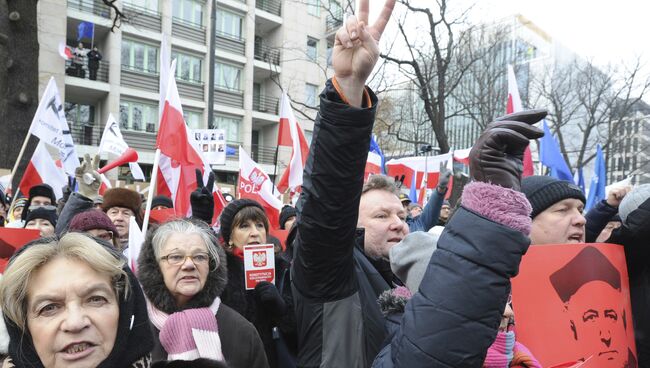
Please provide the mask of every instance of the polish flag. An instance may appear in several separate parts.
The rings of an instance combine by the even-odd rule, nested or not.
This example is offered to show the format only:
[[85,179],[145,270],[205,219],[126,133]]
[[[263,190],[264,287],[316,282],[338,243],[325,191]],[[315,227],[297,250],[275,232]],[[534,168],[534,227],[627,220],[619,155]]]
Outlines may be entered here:
[[[508,97],[506,113],[509,114],[522,111],[523,109],[522,102],[520,97],[516,80],[513,67],[509,64],[507,67],[508,93]],[[530,148],[529,146],[524,150],[523,165],[523,177],[534,175],[534,168]]]
[[279,228],[279,214],[283,204],[273,193],[279,193],[278,189],[273,188],[273,184],[269,177],[249,155],[241,146],[239,149],[239,163],[240,167],[238,188],[239,198],[246,198],[254,200],[261,204],[265,211],[270,223],[271,228],[275,229]]
[[[200,169],[204,175],[203,179],[205,183],[211,169],[208,163],[196,149],[197,145],[193,136],[188,133],[188,129],[183,118],[183,112],[175,79],[175,59],[171,65],[166,96],[155,146],[161,150],[159,165],[159,173],[162,179],[157,181],[157,192],[161,195],[166,195],[173,199],[175,214],[183,217],[191,215],[190,195],[197,187],[195,169]],[[215,205],[213,223],[216,221],[226,204],[216,184],[213,193]]]
[[73,56],[71,48],[64,43],[62,40],[59,44],[58,50],[61,57],[65,60],[71,60]]
[[423,208],[426,204],[426,200],[427,182],[427,173],[426,170],[424,174],[423,172],[418,198],[418,202]]
[[381,170],[382,159],[380,155],[374,152],[369,151],[366,164],[364,171],[364,181],[367,181],[371,175],[377,175],[382,173]]
[[[446,162],[449,169],[453,168],[451,160],[453,156],[451,152],[442,155],[423,157],[425,156],[406,157],[398,159],[391,159],[386,164],[387,175],[391,177],[400,177],[404,175],[403,187],[410,187],[412,182],[420,183],[420,197],[425,197],[421,194],[428,189],[435,189],[438,183],[439,177],[440,164]],[[448,184],[448,188],[452,188],[453,176]],[[448,190],[445,198],[449,198],[452,190]],[[419,203],[422,198],[418,198]]]
[[283,92],[280,104],[280,122],[278,138],[278,146],[287,146],[292,147],[292,152],[291,159],[278,184],[278,190],[283,193],[288,189],[295,191],[302,185],[303,179],[303,170],[309,151],[309,147],[302,131],[294,115],[287,95]]
[[47,149],[45,143],[39,142],[19,184],[20,191],[24,194],[28,193],[31,187],[39,184],[46,183],[51,186],[57,199],[62,198],[63,195],[62,188],[68,184],[68,179],[63,169],[60,161],[55,162]]
[[465,165],[469,166],[469,156],[471,149],[471,147],[466,149],[456,150],[453,153],[453,157],[454,161],[463,163]]

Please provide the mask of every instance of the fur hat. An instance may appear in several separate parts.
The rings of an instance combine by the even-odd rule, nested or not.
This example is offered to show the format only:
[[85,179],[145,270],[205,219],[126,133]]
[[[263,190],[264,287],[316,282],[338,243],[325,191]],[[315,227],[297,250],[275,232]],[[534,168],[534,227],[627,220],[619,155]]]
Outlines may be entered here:
[[108,216],[103,212],[96,209],[92,209],[76,214],[70,222],[68,229],[71,231],[85,232],[94,229],[101,229],[113,232],[113,234],[117,234],[118,232],[116,228]]
[[173,204],[172,200],[168,197],[163,195],[158,195],[153,198],[151,206],[152,209],[158,206],[164,206],[168,208],[173,208]]
[[289,205],[285,205],[282,209],[280,213],[279,221],[279,225],[280,229],[285,229],[285,223],[289,218],[294,217],[298,214],[296,210],[293,206]]
[[51,186],[47,184],[43,183],[44,184],[39,184],[31,187],[29,191],[29,204],[34,197],[39,196],[47,197],[51,200],[51,204],[56,204],[56,198],[53,190]]
[[532,209],[531,218],[535,218],[537,215],[556,203],[565,199],[572,198],[577,199],[586,204],[586,200],[584,194],[580,188],[573,183],[548,176],[530,176],[523,179],[521,183],[522,192],[524,193],[531,205]]
[[219,218],[220,224],[220,234],[223,240],[224,244],[228,244],[230,239],[232,223],[236,214],[245,207],[254,206],[264,211],[263,207],[257,202],[253,200],[247,199],[238,199],[229,203],[224,209],[221,214]]
[[625,224],[628,215],[639,207],[643,203],[650,198],[650,184],[644,184],[636,187],[624,197],[620,204],[618,209],[620,218],[622,223]]
[[113,188],[108,190],[104,194],[104,199],[101,207],[104,212],[106,212],[113,207],[120,207],[127,208],[133,211],[137,216],[140,212],[140,208],[142,203],[141,198],[139,193],[125,188]]
[[50,209],[43,207],[38,207],[38,208],[28,211],[28,215],[26,216],[25,223],[23,227],[25,227],[29,221],[36,219],[43,219],[47,220],[51,223],[53,227],[56,227],[58,217],[55,209]]

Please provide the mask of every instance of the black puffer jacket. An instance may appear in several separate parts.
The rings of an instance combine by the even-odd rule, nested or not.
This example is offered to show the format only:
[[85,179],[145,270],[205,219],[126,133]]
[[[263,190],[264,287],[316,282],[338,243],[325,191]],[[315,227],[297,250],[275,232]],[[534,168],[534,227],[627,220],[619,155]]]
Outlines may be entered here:
[[[152,246],[154,231],[149,232],[138,259],[138,276],[145,294],[154,307],[163,312],[170,314],[184,309],[209,307],[217,297],[220,297],[227,283],[228,270],[225,253],[220,247],[216,246],[221,258],[220,266],[214,271],[209,272],[204,288],[181,308],[177,307],[173,297],[167,288]],[[219,336],[221,341],[223,355],[229,367],[234,368],[268,368],[268,364],[260,338],[253,325],[240,315],[222,302],[216,315]],[[151,327],[154,332],[155,346],[152,355],[153,361],[166,360],[168,355],[164,350],[158,338],[159,332],[152,323]],[[211,259],[210,264],[211,271],[217,266]]]

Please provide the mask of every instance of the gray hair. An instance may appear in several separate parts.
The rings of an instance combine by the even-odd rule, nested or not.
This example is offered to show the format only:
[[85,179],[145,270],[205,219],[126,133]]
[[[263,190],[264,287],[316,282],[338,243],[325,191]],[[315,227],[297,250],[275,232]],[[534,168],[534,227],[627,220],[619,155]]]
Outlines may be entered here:
[[399,196],[399,190],[395,184],[395,182],[393,178],[383,175],[371,175],[368,180],[363,186],[362,191],[362,195],[372,190],[381,190],[389,192]]
[[217,251],[218,241],[214,232],[204,223],[198,220],[186,219],[176,219],[165,223],[158,227],[151,241],[154,254],[157,260],[159,260],[161,251],[168,239],[175,233],[190,234],[196,234],[200,236],[205,244],[209,254],[215,261],[218,267],[221,260]]

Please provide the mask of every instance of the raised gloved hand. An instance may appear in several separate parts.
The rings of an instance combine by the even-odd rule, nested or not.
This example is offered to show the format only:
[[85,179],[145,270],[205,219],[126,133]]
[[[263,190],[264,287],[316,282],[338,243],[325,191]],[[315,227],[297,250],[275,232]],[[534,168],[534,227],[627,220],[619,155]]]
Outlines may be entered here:
[[255,290],[255,294],[257,301],[261,304],[269,311],[276,316],[280,316],[286,312],[286,304],[283,299],[275,285],[268,282],[262,281],[256,285]]
[[547,115],[547,110],[529,110],[504,116],[489,124],[474,145],[470,153],[470,174],[471,180],[491,183],[519,191],[521,186],[521,177],[523,169],[523,154],[531,139],[541,138],[544,134],[542,130],[532,126]]
[[102,180],[100,175],[98,172],[100,159],[99,155],[95,155],[92,161],[89,154],[85,154],[81,165],[75,169],[75,179],[78,184],[78,192],[83,196],[92,200],[93,200],[99,196],[99,190]]
[[439,179],[437,187],[438,192],[441,193],[445,193],[447,189],[451,175],[452,175],[452,171],[447,168],[447,161],[445,161],[440,163],[439,174]]
[[207,185],[204,186],[203,181],[203,176],[200,170],[196,168],[197,189],[191,193],[190,200],[192,211],[192,217],[202,220],[209,224],[211,223],[214,212],[214,206],[213,189],[215,177],[213,172],[209,173]]

